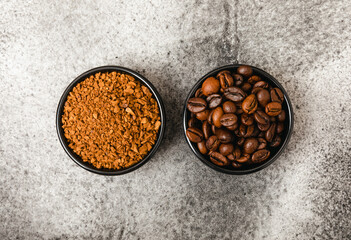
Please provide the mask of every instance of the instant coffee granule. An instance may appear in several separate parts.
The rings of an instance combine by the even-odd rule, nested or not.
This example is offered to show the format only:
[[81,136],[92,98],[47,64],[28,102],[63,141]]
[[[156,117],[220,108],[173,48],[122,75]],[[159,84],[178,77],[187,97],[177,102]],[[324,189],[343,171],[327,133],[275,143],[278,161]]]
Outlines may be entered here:
[[64,134],[69,143],[69,147],[86,162],[89,162],[97,168],[118,169],[128,168],[144,158],[152,148],[157,139],[158,131],[161,125],[158,105],[149,89],[136,80],[130,75],[117,72],[112,72],[108,73],[98,73],[87,78],[75,86],[68,96],[64,108],[64,112],[62,119]]

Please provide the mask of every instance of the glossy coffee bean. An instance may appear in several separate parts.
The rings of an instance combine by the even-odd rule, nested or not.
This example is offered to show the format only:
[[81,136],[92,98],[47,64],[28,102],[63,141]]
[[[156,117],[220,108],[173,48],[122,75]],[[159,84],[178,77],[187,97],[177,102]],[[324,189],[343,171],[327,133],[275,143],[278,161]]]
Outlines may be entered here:
[[224,114],[224,113],[221,107],[217,107],[213,112],[212,117],[212,124],[214,125],[218,128],[222,127],[221,122],[220,120],[221,118]]
[[208,116],[207,121],[208,123],[212,125],[213,123],[212,122],[212,118],[214,110],[215,109],[211,109]]
[[229,131],[225,129],[219,128],[218,130],[217,128],[215,134],[221,143],[229,143],[233,141],[233,137],[234,137],[232,133]]
[[236,111],[236,104],[235,106],[234,102],[230,101],[227,101],[223,103],[222,106],[224,113],[235,113]]
[[188,101],[187,106],[188,110],[193,113],[197,113],[205,110],[207,106],[207,102],[202,98],[190,98]]
[[255,83],[253,87],[254,88],[261,88],[265,89],[269,87],[269,84],[267,82],[263,81],[259,81]]
[[237,145],[240,146],[242,146],[244,143],[245,142],[245,138],[243,137],[239,137],[237,141]]
[[263,132],[261,131],[258,135],[257,137],[260,138],[264,138],[265,136],[265,132]]
[[206,147],[206,144],[204,140],[198,143],[197,144],[198,149],[200,152],[200,153],[204,155],[207,154],[208,150]]
[[249,92],[250,91],[252,86],[250,86],[252,85],[248,83],[244,83],[241,87],[244,92]]
[[236,125],[238,118],[237,120],[237,116],[234,114],[226,114],[222,115],[220,119],[221,125],[227,127],[234,126],[235,123]]
[[195,97],[197,97],[204,98],[205,96],[202,91],[202,88],[199,88],[195,93]]
[[233,153],[230,154],[226,156],[229,161],[234,161],[235,159]]
[[225,127],[227,128],[227,129],[232,131],[236,130],[239,126],[239,123],[237,122],[233,125]]
[[284,123],[280,122],[277,124],[276,131],[276,133],[279,134],[283,132],[284,130]]
[[219,166],[225,166],[229,164],[229,162],[227,158],[218,152],[212,152],[210,156],[210,160],[215,164]]
[[242,104],[242,108],[245,113],[250,114],[254,113],[256,110],[258,105],[256,97],[254,94],[250,94],[252,95],[247,96],[243,102]]
[[208,107],[211,108],[215,108],[219,106],[221,104],[222,100],[222,96],[218,94],[213,94],[209,96],[206,99],[206,100],[208,103]]
[[233,162],[232,163],[232,167],[235,168],[241,168],[242,166],[243,165],[235,161]]
[[252,162],[255,163],[259,163],[264,161],[268,159],[270,155],[270,151],[265,149],[261,149],[263,150],[259,150],[254,153],[253,154],[251,158]]
[[[259,87],[255,87],[257,88],[253,88],[251,91],[251,94],[256,94],[264,88]],[[270,101],[270,98],[269,99]]]
[[276,122],[276,118],[271,116],[270,118],[270,122]]
[[211,128],[210,124],[206,121],[204,121],[202,125],[202,131],[205,139],[207,139],[212,135],[211,132]]
[[266,124],[263,124],[257,123],[257,126],[260,131],[264,132],[268,130],[271,124],[270,123]]
[[239,159],[241,156],[241,151],[239,147],[236,147],[233,152],[232,155],[233,153],[234,160]]
[[239,74],[234,74],[233,76],[235,84],[235,86],[239,86],[243,84],[244,80],[243,76]]
[[239,67],[238,66],[237,73],[243,76],[249,78],[253,73],[253,69],[249,66],[243,65]]
[[200,122],[195,118],[190,118],[188,121],[188,127],[198,128],[200,124],[199,125]]
[[272,123],[268,130],[267,130],[265,134],[265,138],[268,142],[272,142],[273,139],[275,135],[276,131],[276,123]]
[[235,102],[243,101],[246,96],[246,94],[241,88],[235,87],[229,87],[224,90],[224,95],[227,99],[232,101]]
[[201,121],[207,120],[208,116],[210,112],[211,111],[207,109],[201,112],[197,113],[196,114],[196,118]]
[[254,130],[251,136],[254,137],[258,137],[259,133],[261,132],[258,128],[258,127],[254,125]]
[[243,145],[243,149],[245,153],[251,154],[256,151],[256,148],[257,150],[259,144],[257,139],[255,138],[247,138],[244,143]]
[[201,142],[203,138],[203,134],[201,130],[196,128],[188,128],[186,131],[186,135],[191,142],[195,142],[196,143]]
[[241,123],[247,126],[252,125],[254,122],[254,116],[252,115],[250,115],[246,113],[245,113],[241,115]]
[[230,87],[234,85],[234,80],[230,72],[231,71],[225,70],[220,72],[217,75],[217,79],[219,79],[221,88],[224,89]]
[[218,80],[213,77],[209,77],[203,82],[202,87],[202,91],[205,96],[208,96],[212,94],[218,93],[220,89],[220,84]]
[[[260,110],[257,110],[254,114],[254,119],[255,119],[257,123],[261,124],[266,125],[270,123],[270,117],[264,112]],[[262,131],[265,131],[263,130],[259,129]]]
[[279,122],[284,122],[286,118],[286,114],[285,110],[283,110],[279,113],[281,114],[276,115],[278,116],[276,117]]
[[236,159],[237,162],[242,163],[248,162],[250,159],[250,154],[246,153],[243,153],[239,159]]
[[248,79],[248,83],[253,84],[257,83],[257,82],[261,81],[261,77],[257,76],[258,75],[254,75],[252,76]]
[[284,95],[282,91],[278,88],[273,88],[270,92],[272,102],[276,102],[283,103],[284,99]]
[[271,102],[266,105],[265,110],[266,114],[270,116],[276,116],[280,114],[282,109],[282,105],[280,103],[276,102]]
[[220,142],[216,136],[214,135],[213,135],[209,137],[206,142],[206,148],[210,151],[216,151],[218,148],[220,144]]
[[267,142],[264,138],[260,137],[258,139],[257,137],[258,143],[257,151],[258,150],[265,149],[267,146]]
[[215,125],[211,125],[211,130],[213,134],[215,134],[217,127],[216,129]]
[[254,131],[255,127],[254,125],[247,126],[243,124],[241,124],[239,128],[240,136],[246,138],[251,137]]
[[241,102],[236,102],[235,105],[236,105],[236,109],[237,109],[235,113],[236,115],[240,115],[244,113],[244,111],[242,109],[242,102],[240,101]]
[[234,148],[233,144],[229,143],[225,143],[227,144],[221,144],[219,147],[219,151],[222,155],[227,156],[230,154],[232,154],[234,150]]
[[271,147],[277,147],[281,144],[281,140],[282,141],[280,136],[278,135],[276,135],[273,139],[271,143],[270,144]]
[[263,89],[262,89],[256,94],[257,98],[258,102],[259,102],[260,106],[265,107],[270,101],[270,95],[268,91],[269,90]]

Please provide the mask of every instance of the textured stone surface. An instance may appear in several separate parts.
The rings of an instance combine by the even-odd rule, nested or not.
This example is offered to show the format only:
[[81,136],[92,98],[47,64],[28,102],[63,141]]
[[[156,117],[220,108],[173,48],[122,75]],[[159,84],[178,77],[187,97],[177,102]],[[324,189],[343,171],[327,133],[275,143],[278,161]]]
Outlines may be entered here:
[[[59,238],[64,239],[281,239],[350,239],[351,144],[351,1],[277,1],[240,0],[232,1],[69,1],[23,1],[1,0],[0,31],[0,238],[41,239]],[[268,168],[247,176],[229,176],[218,173],[205,166],[194,156],[184,140],[181,125],[181,113],[186,94],[200,77],[215,67],[234,62],[245,63],[263,68],[277,78],[287,90],[293,103],[295,114],[295,129],[288,147],[279,160]],[[165,140],[152,160],[135,172],[120,177],[105,177],[92,174],[75,165],[64,152],[58,141],[55,128],[55,113],[58,101],[65,88],[76,76],[90,68],[107,64],[120,65],[134,69],[143,74],[157,87],[165,102],[168,120]]]

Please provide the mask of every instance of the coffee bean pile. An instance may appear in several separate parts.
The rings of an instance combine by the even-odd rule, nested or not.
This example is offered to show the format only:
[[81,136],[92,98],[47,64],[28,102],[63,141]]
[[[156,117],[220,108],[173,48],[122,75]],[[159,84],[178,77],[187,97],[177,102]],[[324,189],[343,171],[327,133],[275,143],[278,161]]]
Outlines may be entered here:
[[194,97],[189,99],[187,103],[187,108],[191,113],[191,117],[188,122],[188,127],[186,131],[186,135],[191,142],[197,143],[198,150],[204,155],[208,155],[211,161],[218,166],[230,166],[234,168],[241,168],[250,164],[255,164],[263,162],[267,160],[271,153],[270,149],[280,146],[282,140],[281,135],[284,129],[284,122],[286,118],[286,112],[282,108],[282,104],[284,100],[284,93],[278,88],[274,88],[258,75],[254,75],[253,69],[249,66],[242,65],[233,73],[227,70],[219,72],[216,77],[209,77],[203,82],[202,87],[197,90]]

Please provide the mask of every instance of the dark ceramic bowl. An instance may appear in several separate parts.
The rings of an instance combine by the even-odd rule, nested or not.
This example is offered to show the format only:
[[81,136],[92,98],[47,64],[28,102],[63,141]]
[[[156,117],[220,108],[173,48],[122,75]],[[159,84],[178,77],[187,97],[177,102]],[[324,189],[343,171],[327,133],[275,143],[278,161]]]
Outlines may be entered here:
[[292,133],[293,127],[293,111],[291,103],[289,98],[286,92],[282,86],[274,77],[262,70],[258,68],[251,66],[253,70],[254,74],[260,76],[264,80],[268,82],[271,86],[280,88],[284,94],[285,99],[282,107],[286,112],[285,128],[281,136],[282,138],[282,144],[277,148],[273,148],[269,149],[271,153],[270,157],[265,161],[261,163],[244,166],[239,169],[235,169],[230,167],[221,167],[214,164],[210,161],[209,157],[204,155],[199,152],[197,148],[197,144],[191,142],[186,136],[186,132],[188,121],[190,118],[191,113],[187,109],[187,103],[190,97],[194,97],[196,90],[201,87],[202,83],[209,77],[215,77],[219,72],[224,70],[228,70],[232,72],[236,72],[236,69],[242,64],[236,64],[232,65],[228,65],[217,68],[208,73],[199,80],[193,87],[187,97],[185,102],[183,114],[183,127],[185,138],[191,149],[200,160],[205,164],[215,170],[223,173],[236,175],[240,175],[252,173],[261,170],[265,168],[274,162],[281,154],[286,147],[288,143]]
[[[84,169],[97,174],[108,175],[119,175],[128,173],[135,170],[140,167],[148,161],[155,153],[160,145],[164,135],[166,118],[165,113],[165,109],[161,97],[154,86],[144,77],[132,70],[123,67],[115,66],[102,66],[90,70],[82,74],[75,79],[73,81],[66,89],[63,94],[58,105],[56,116],[56,126],[59,139],[62,146],[71,159],[77,164]],[[84,81],[86,78],[99,72],[111,72],[113,71],[120,72],[128,74],[132,76],[139,81],[151,91],[158,104],[160,113],[161,125],[159,129],[158,136],[155,144],[147,156],[137,163],[128,168],[119,170],[103,169],[99,169],[95,168],[92,164],[83,161],[68,145],[67,140],[64,135],[64,131],[62,127],[62,118],[64,106],[68,95],[75,86],[80,82]]]

